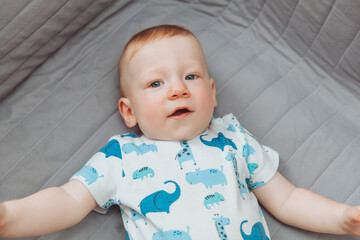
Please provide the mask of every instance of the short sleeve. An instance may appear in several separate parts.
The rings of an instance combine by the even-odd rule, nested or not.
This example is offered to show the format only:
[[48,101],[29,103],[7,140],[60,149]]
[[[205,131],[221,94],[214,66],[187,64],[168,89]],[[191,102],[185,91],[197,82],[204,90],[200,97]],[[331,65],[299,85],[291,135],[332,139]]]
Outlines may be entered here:
[[256,188],[261,186],[270,180],[275,174],[278,168],[279,162],[279,154],[274,150],[267,146],[263,145],[257,141],[255,137],[244,128],[241,125],[233,115],[232,120],[232,124],[236,130],[237,138],[238,136],[239,141],[243,144],[239,150],[242,157],[245,160],[249,173],[248,177],[245,179],[247,184],[250,189]]
[[71,178],[82,182],[88,189],[99,206],[96,210],[101,213],[105,213],[110,206],[116,204],[120,204],[120,199],[117,199],[118,184],[121,182],[122,174],[122,155],[119,140],[113,137],[105,146],[92,156],[92,158]]

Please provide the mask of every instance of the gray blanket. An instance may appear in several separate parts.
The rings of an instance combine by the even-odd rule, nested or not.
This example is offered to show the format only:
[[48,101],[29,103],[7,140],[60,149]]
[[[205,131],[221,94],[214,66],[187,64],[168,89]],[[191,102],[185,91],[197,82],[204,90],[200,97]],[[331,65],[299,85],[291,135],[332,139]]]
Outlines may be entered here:
[[[360,205],[360,0],[232,0],[221,1],[213,0],[140,0],[136,1],[124,0],[59,0],[55,1],[37,0],[2,0],[0,4],[0,201],[23,197],[44,188],[64,184],[112,135],[139,130],[126,128],[117,110],[118,91],[117,62],[125,43],[133,34],[146,27],[161,24],[178,24],[190,29],[202,43],[208,63],[211,76],[215,79],[219,104],[214,115],[219,116],[233,112],[243,125],[263,143],[280,152],[279,171],[297,186],[310,189],[334,200],[354,205]],[[33,239],[126,239],[119,209],[113,208],[105,215],[93,212],[79,224],[67,230]],[[265,212],[271,235],[274,240],[303,240],[360,239],[352,236],[333,236],[304,231],[284,225]]]

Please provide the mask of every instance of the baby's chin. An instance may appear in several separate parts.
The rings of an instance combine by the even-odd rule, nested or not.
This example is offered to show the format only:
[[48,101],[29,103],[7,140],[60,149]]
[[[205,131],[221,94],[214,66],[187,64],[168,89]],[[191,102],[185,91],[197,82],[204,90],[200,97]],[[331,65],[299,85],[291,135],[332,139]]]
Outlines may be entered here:
[[171,134],[164,136],[166,135],[148,135],[143,132],[144,136],[150,139],[160,141],[178,141],[191,140],[197,137],[203,133],[207,130],[207,126],[205,129],[201,129],[196,131],[188,132],[190,133],[182,132],[177,134],[169,135]]

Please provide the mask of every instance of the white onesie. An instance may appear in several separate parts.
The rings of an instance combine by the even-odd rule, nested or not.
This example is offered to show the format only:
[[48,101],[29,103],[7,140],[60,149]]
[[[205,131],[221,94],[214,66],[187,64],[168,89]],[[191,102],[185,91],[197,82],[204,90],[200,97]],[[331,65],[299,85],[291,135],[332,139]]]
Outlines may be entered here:
[[154,141],[143,136],[139,137],[133,134],[118,135],[111,138],[106,146],[96,153],[81,170],[72,177],[84,183],[104,213],[112,205],[119,205],[126,230],[130,239],[242,239],[270,239],[268,228],[257,201],[251,190],[262,185],[273,177],[277,169],[279,160],[277,152],[258,143],[256,139],[243,128],[231,113],[221,118],[213,118],[207,130],[196,138],[186,141]]

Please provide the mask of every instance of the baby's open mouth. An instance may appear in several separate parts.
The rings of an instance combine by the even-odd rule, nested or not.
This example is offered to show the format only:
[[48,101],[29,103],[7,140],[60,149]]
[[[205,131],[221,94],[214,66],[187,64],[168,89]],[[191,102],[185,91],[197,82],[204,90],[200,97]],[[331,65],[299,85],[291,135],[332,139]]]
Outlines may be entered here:
[[180,109],[176,109],[171,115],[168,116],[171,117],[178,117],[187,115],[187,114],[192,112],[189,109],[185,108],[178,108]]

